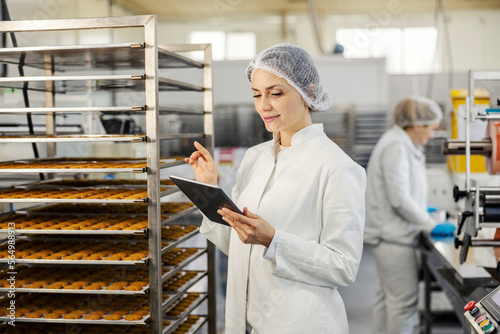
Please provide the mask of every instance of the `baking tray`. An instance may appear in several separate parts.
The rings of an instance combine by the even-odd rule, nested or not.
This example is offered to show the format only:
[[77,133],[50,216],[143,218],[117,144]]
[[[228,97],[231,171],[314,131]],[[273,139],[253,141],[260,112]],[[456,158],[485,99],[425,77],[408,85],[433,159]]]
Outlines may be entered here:
[[[133,42],[135,43],[74,45],[66,46],[46,46],[7,48],[0,49],[0,62],[14,64],[18,65],[22,55],[26,56],[23,63],[26,66],[44,69],[46,68],[45,57],[50,56],[52,60],[52,66],[55,71],[78,70],[86,70],[91,68],[100,69],[118,69],[141,68],[145,67],[145,43]],[[162,48],[158,46],[158,68],[183,68],[188,67],[203,68],[203,64]]]
[[[136,215],[137,214],[148,214],[148,206],[144,203],[136,203],[132,205],[110,204],[103,203],[91,204],[87,204],[83,203],[79,204],[69,204],[37,205],[29,208],[17,211],[19,213],[30,213],[67,214],[80,213],[91,214],[102,213],[106,214],[111,213]],[[173,215],[180,214],[186,210],[194,209],[194,205],[190,202],[163,202],[161,205],[161,214]],[[177,212],[171,211],[167,211],[167,206],[171,204],[177,205],[182,204],[192,205],[186,209]],[[125,212],[123,212],[122,208],[125,208]],[[119,209],[119,213],[115,211]],[[59,207],[63,205],[63,208]]]
[[192,237],[197,234],[198,234],[199,230],[199,228],[196,228],[196,229],[189,233],[183,236],[178,239],[174,240],[170,240],[166,239],[163,241],[169,242],[169,245],[167,247],[163,248],[162,249],[161,253],[162,255],[171,250]]
[[[77,235],[91,235],[95,236],[110,235],[122,235],[127,236],[129,235],[146,236],[148,231],[147,228],[136,230],[109,230],[105,229],[95,230],[62,230],[40,229],[31,229],[27,228],[25,229],[13,228],[16,235]],[[48,213],[37,213],[31,214],[16,212],[7,212],[9,213],[0,214],[0,219],[10,215],[24,216],[33,218],[54,217],[60,216],[62,215],[46,212]],[[142,218],[147,219],[147,215],[143,214],[131,215],[107,214],[105,215],[118,218],[123,217],[124,219],[129,218],[141,217]],[[87,213],[88,214],[66,214],[61,216],[74,218],[83,217],[91,217],[96,218],[96,215]],[[7,232],[9,228],[0,228],[0,232],[4,231]],[[14,219],[18,219],[18,217],[13,217]],[[102,216],[106,214],[101,214]]]
[[[180,218],[184,216],[186,216],[198,211],[197,207],[195,206],[193,206],[178,213],[170,215],[169,218],[166,219],[161,221],[161,225],[168,225],[172,223]],[[174,225],[184,225],[182,224],[177,222],[176,221]],[[192,223],[188,224],[185,225],[192,225]]]
[[[108,173],[113,172],[125,172],[142,173],[147,172],[147,164],[146,159],[142,160],[126,160],[118,161],[118,160],[106,162],[107,163],[111,162],[112,163],[111,167],[104,166],[104,161],[87,160],[75,161],[64,161],[60,160],[51,162],[50,160],[46,160],[40,161],[36,159],[31,160],[23,160],[3,162],[0,163],[0,173],[91,173],[104,172]],[[159,169],[168,168],[186,163],[182,160],[178,160],[174,158],[169,159],[160,159]],[[127,164],[138,164],[139,162],[145,166],[126,167]],[[64,167],[49,167],[48,164],[58,164],[66,166]],[[91,168],[85,167],[80,167],[84,164],[93,164],[96,166]],[[15,164],[17,168],[5,168],[5,166]],[[41,165],[35,168],[31,168],[30,165],[35,165],[33,164]],[[120,163],[124,167],[117,167]],[[48,167],[42,167],[45,163]]]
[[[67,187],[76,188],[97,189],[101,188],[110,189],[132,188],[139,189],[146,189],[147,185],[147,179],[114,179],[110,180],[94,179],[69,179],[55,178],[57,179],[52,179],[18,185],[17,188],[29,188],[52,189],[69,188]],[[174,182],[168,179],[159,180],[162,187],[171,187],[175,186]]]
[[[47,324],[25,323],[18,323],[15,327],[7,324],[0,324],[0,333],[5,334],[12,334],[27,333],[31,331],[31,333],[40,333],[63,334],[68,334],[68,324]],[[95,333],[96,327],[93,325],[80,325],[71,325],[72,333]],[[109,325],[102,325],[98,327],[102,330],[97,333],[108,333],[127,334],[126,330],[126,326],[121,326],[124,331],[120,332],[116,332],[117,327]],[[138,326],[130,325],[129,327],[134,327],[134,334],[150,334],[150,325],[142,326]],[[161,334],[166,334],[170,325],[164,326]],[[137,331],[137,329],[141,329],[141,331]]]
[[87,134],[85,135],[24,135],[5,137],[7,136],[0,137],[0,143],[9,143],[18,142],[22,143],[41,142],[107,142],[111,141],[116,142],[146,142],[146,135],[130,135],[122,134],[118,135],[108,134]]
[[9,113],[48,113],[55,112],[64,114],[75,113],[96,112],[100,112],[103,114],[113,114],[117,113],[124,114],[130,114],[145,111],[145,106],[114,106],[112,107],[46,107],[12,108],[0,108],[0,114]]
[[165,277],[162,282],[162,284],[166,282],[167,280],[171,278],[176,274],[181,271],[188,265],[199,257],[207,252],[206,248],[199,248],[197,252],[186,259],[177,266],[166,266],[164,265],[161,267],[169,269],[166,276]]
[[[75,199],[39,198],[32,197],[28,198],[0,198],[0,202],[11,203],[31,203],[29,202],[38,203],[147,203],[148,197],[145,197],[133,199],[84,199],[86,198],[79,199]],[[161,191],[159,195],[161,197],[169,195],[179,191],[178,187],[162,187],[166,190]],[[116,189],[124,190],[125,191],[133,188],[127,188],[117,187]],[[20,186],[15,187],[22,190]],[[78,189],[73,190],[82,190],[83,188]],[[90,190],[93,188],[84,188]],[[21,192],[17,192],[18,195]],[[145,190],[147,189],[143,187]]]
[[[139,265],[147,265],[149,258],[149,253],[148,256],[136,261],[114,260],[60,260],[29,259],[15,259],[15,264],[46,264],[69,265],[111,265],[116,266]],[[6,264],[13,260],[6,258],[0,259],[0,264]],[[74,239],[63,239],[57,240],[63,242],[69,240],[75,242],[81,242],[82,240]],[[161,254],[164,254],[170,246],[170,244],[161,248]],[[7,244],[7,241],[0,245],[1,246]],[[104,240],[107,241],[114,241],[112,240]],[[144,242],[144,240],[140,240],[142,241],[137,242]]]
[[[47,92],[53,92],[57,94],[78,93],[85,92],[90,88],[93,92],[102,91],[145,91],[145,74],[140,73],[129,75],[102,75],[80,76],[75,75],[69,76],[36,76],[14,77],[8,77],[0,78],[0,87],[15,89],[23,89],[25,81],[29,83],[27,89],[32,91]],[[158,81],[158,91],[192,91],[203,92],[205,87],[162,77],[157,77]],[[53,89],[48,90],[46,86],[46,82],[53,82]]]
[[[67,294],[93,294],[120,295],[143,295],[149,293],[149,284],[139,290],[135,291],[121,290],[107,290],[104,288],[97,290],[86,290],[82,289],[78,290],[74,289],[47,289],[39,288],[41,289],[25,288],[16,288],[15,291],[21,293],[44,293]],[[11,290],[8,288],[0,288],[0,293],[3,292],[7,293]],[[166,300],[164,305],[170,305],[169,301],[172,297]],[[167,272],[162,275],[162,281],[168,273]],[[200,277],[198,280],[202,278]]]
[[171,296],[166,302],[162,309],[162,312],[164,312],[172,305],[184,295],[188,289],[198,282],[200,280],[207,275],[207,271],[198,271],[197,275],[189,281],[185,283],[182,287],[175,291],[169,291],[164,288],[163,289],[163,294],[167,294]]
[[[209,317],[205,316],[198,316],[199,318],[190,328],[185,334],[192,334],[197,333],[198,330],[205,324]],[[176,320],[178,321],[171,321],[170,325],[164,330],[164,333],[169,334],[175,332],[175,331],[189,316],[185,317],[187,318]]]
[[[208,294],[208,293],[204,292],[200,292],[199,295],[180,316],[171,316],[167,315],[168,311],[175,307],[175,305],[171,305],[171,308],[170,308],[166,310],[165,311],[164,319],[169,320],[180,320],[185,318],[207,298]],[[184,297],[188,297],[186,296],[190,293],[186,293]],[[178,301],[182,300],[183,299],[178,299]],[[163,309],[163,303],[162,305],[162,311]]]
[[[16,317],[15,320],[17,322],[22,322],[45,323],[56,324],[60,323],[62,324],[66,323],[77,324],[88,324],[111,325],[145,325],[149,322],[150,314],[145,315],[141,320],[134,321],[120,320],[103,320],[105,319],[97,320],[88,320],[83,318],[88,314],[84,314],[81,319],[56,319],[34,318]],[[22,308],[22,297],[20,298],[18,297],[16,301],[16,307]],[[0,317],[0,321],[11,321],[11,319],[7,317]],[[162,308],[164,304],[165,306],[166,301],[162,302]],[[103,304],[99,306],[103,306],[107,304]]]

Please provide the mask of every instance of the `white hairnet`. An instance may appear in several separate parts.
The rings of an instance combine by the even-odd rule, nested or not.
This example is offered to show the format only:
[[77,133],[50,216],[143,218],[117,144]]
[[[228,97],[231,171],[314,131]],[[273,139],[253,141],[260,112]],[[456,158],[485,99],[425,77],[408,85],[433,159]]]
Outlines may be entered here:
[[312,111],[323,111],[329,109],[331,104],[331,100],[329,96],[325,91],[320,79],[318,71],[310,55],[304,50],[292,44],[282,42],[260,52],[249,64],[247,68],[247,76],[249,81],[253,82],[253,72],[257,69],[262,69],[286,80],[302,97]]
[[404,128],[405,127],[416,125],[428,125],[440,122],[442,118],[442,111],[438,104],[432,100],[424,97],[420,97],[412,97],[406,98],[398,102],[394,110],[394,123]]

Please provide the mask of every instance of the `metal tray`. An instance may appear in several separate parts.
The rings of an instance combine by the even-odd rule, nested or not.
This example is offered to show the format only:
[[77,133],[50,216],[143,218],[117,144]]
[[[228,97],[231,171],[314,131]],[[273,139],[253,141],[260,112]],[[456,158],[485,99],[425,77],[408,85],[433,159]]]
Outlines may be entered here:
[[[0,173],[71,173],[118,172],[129,172],[142,173],[147,172],[147,163],[146,159],[128,160],[125,159],[108,161],[102,160],[99,161],[88,158],[87,159],[66,161],[59,159],[40,159],[22,160],[2,162],[0,164]],[[160,159],[159,169],[168,168],[186,163],[183,160],[172,158],[168,159]],[[111,163],[114,165],[123,164],[124,167],[107,167],[101,166],[105,163]],[[145,167],[125,167],[128,163],[131,164],[143,163]],[[95,167],[91,168],[85,167],[81,168],[82,164],[95,164]],[[14,164],[18,165],[18,168],[3,168],[9,164]],[[34,164],[41,165],[47,164],[47,167],[40,166],[35,168],[30,168]],[[56,165],[64,165],[65,167],[50,166],[49,164]]]
[[[14,211],[18,213],[37,214],[60,214],[58,215],[67,214],[80,214],[82,211],[76,211],[77,208],[70,208],[70,211],[62,211],[56,206],[59,204],[53,204],[49,205],[36,205],[25,209],[19,210]],[[137,210],[131,206],[124,206],[127,208],[133,208],[132,212],[121,212],[116,214],[132,215],[143,214],[147,214],[147,209],[147,204],[143,203],[136,203],[135,205],[143,208],[137,208]],[[185,210],[190,210],[195,207],[194,205],[184,210],[177,213],[169,212],[162,210],[161,215],[165,214],[173,216],[178,214],[182,215]],[[89,206],[96,206],[100,208],[107,208],[107,205],[114,206],[121,206],[117,204],[112,204],[100,203],[98,204],[92,204]],[[103,211],[99,212],[91,211],[86,210],[83,214],[108,214],[108,210]],[[190,202],[162,202],[161,205],[167,204],[178,203],[188,203],[193,204]],[[142,211],[138,211],[141,209],[146,209],[146,210]]]
[[[85,235],[101,236],[104,235],[122,235],[126,236],[131,235],[146,236],[148,232],[147,228],[139,230],[104,230],[106,229],[98,230],[61,230],[39,229],[22,229],[14,228],[15,234],[18,235],[76,235],[80,236]],[[20,213],[22,212],[11,212],[0,214],[0,218],[7,216],[16,214],[21,215],[37,217],[60,216],[60,214],[47,212],[45,213],[39,213],[27,214],[26,212]],[[147,219],[147,214],[126,215],[112,214],[99,214],[101,215],[132,218],[138,216],[143,217]],[[81,214],[70,214],[68,213],[62,216],[69,216],[73,217],[84,216],[97,216],[91,213]],[[5,231],[7,233],[8,229],[0,228],[0,232]]]
[[112,107],[40,107],[18,108],[0,108],[0,114],[7,113],[41,113],[54,112],[66,114],[73,113],[95,112],[99,112],[103,114],[113,114],[117,113],[124,114],[130,114],[140,112],[145,112],[145,106],[114,106]]
[[[172,223],[180,218],[191,214],[198,211],[198,207],[194,206],[175,214],[171,215],[166,219],[161,221],[161,225],[168,225]],[[184,225],[177,222],[173,225]],[[188,224],[191,225],[193,224]]]
[[[205,324],[209,317],[205,316],[198,316],[200,317],[197,322],[194,323],[186,334],[192,334],[197,333],[198,330]],[[172,322],[170,324],[164,331],[164,333],[169,334],[174,332],[185,320],[188,316],[185,318],[174,321],[170,320],[168,320]]]
[[[174,248],[175,248],[180,244],[184,242],[192,237],[197,234],[198,234],[199,230],[199,228],[196,228],[196,229],[189,233],[183,236],[176,240],[171,240],[167,239],[164,241],[169,242],[169,245],[167,247],[163,248],[162,249],[161,253],[162,255]],[[194,248],[196,247],[191,247]]]
[[[87,91],[89,87],[93,91],[145,91],[145,74],[140,73],[129,75],[102,75],[80,76],[75,75],[69,76],[44,76],[8,77],[0,78],[0,87],[15,89],[23,89],[25,81],[29,83],[27,89],[32,91],[47,92],[52,91],[47,89],[46,82],[53,82],[53,90],[57,94],[79,93]],[[162,77],[158,77],[158,91],[192,91],[203,92],[205,87]]]
[[186,266],[198,258],[202,255],[207,252],[206,248],[199,248],[197,253],[194,254],[186,259],[177,266],[165,266],[164,264],[163,268],[168,268],[169,270],[166,274],[165,278],[163,278],[162,283],[162,284],[179,272],[183,270]]
[[[16,288],[15,291],[21,293],[45,293],[68,294],[96,294],[103,295],[101,294],[112,295],[143,295],[149,293],[149,284],[140,290],[135,291],[119,290],[107,290],[104,288],[97,290],[87,290],[79,289],[81,290],[71,289],[42,289],[44,288],[36,289],[20,288]],[[7,293],[11,290],[8,288],[0,288],[0,293],[3,292]],[[165,305],[169,305],[170,299],[173,297],[171,297],[166,300]],[[162,281],[164,278],[169,272],[167,272],[162,275]],[[198,280],[202,278],[200,277]]]
[[[45,323],[50,323],[55,324],[60,323],[83,324],[88,324],[111,325],[145,325],[149,322],[150,314],[143,316],[142,320],[134,321],[128,321],[123,319],[114,321],[101,319],[102,320],[88,320],[84,319],[85,315],[82,315],[82,319],[53,319],[35,318],[15,317],[16,322],[22,322]],[[11,321],[11,319],[7,317],[0,317],[0,321]],[[164,304],[165,306],[166,301],[162,303],[162,309]]]
[[[111,265],[116,266],[139,265],[146,265],[148,262],[150,256],[149,255],[137,261],[111,260],[60,260],[28,259],[15,259],[15,264],[46,264],[69,265]],[[161,249],[161,253],[162,255],[168,251],[171,247],[170,243]],[[4,259],[0,259],[0,264],[5,264],[9,263],[10,259]],[[82,241],[81,239],[76,239],[62,239],[59,241],[66,241],[70,240],[75,242]],[[3,242],[0,246],[6,244],[8,241]],[[114,241],[109,239],[103,241]],[[140,241],[145,241],[141,239]]]
[[[0,61],[6,63],[14,64],[18,65],[21,55],[25,56],[24,62],[25,66],[33,67],[42,69],[46,68],[45,57],[50,56],[53,61],[52,66],[55,71],[78,70],[86,70],[91,68],[100,69],[118,69],[141,68],[145,68],[145,53],[144,55],[145,43],[135,43],[106,44],[86,45],[56,46],[21,47],[13,48],[5,48],[0,50]],[[203,68],[203,64],[162,48],[158,46],[158,68],[181,68],[188,67]]]
[[[44,198],[0,198],[0,203],[4,202],[5,203],[147,203],[149,197],[142,197],[144,198],[130,199],[66,199]],[[164,186],[165,190],[160,192],[160,197],[166,196],[175,193],[179,191],[178,187],[170,186],[172,187]],[[127,188],[116,187],[120,189],[126,190]],[[91,188],[84,188],[87,189],[93,189]]]
[[207,275],[207,271],[198,271],[198,272],[197,276],[192,279],[184,284],[183,286],[176,291],[167,291],[163,288],[163,294],[167,294],[172,296],[166,301],[166,302],[162,309],[162,312],[164,312],[172,305],[184,295],[188,289],[198,282],[200,280]]
[[[170,316],[166,315],[165,314],[164,319],[169,320],[180,320],[186,318],[194,309],[198,307],[200,303],[204,301],[207,297],[209,293],[201,292],[200,292],[198,298],[192,302],[189,306],[181,315],[177,316]],[[164,312],[167,312],[171,309],[168,309]],[[163,309],[163,303],[162,305],[162,311]]]
[[103,134],[87,134],[85,135],[55,135],[51,136],[43,135],[28,135],[18,136],[4,137],[0,137],[0,143],[19,142],[29,143],[30,142],[106,142],[110,141],[119,142],[146,142],[146,135],[129,135],[123,134],[119,135]]
[[[0,333],[9,334],[16,334],[23,333],[31,331],[33,333],[41,333],[64,334],[68,334],[67,325],[63,324],[46,324],[24,323],[18,323],[15,327],[7,324],[0,324]],[[75,331],[75,333],[80,333],[80,330],[89,329],[87,328],[93,325],[79,325],[85,327],[80,327],[77,325],[72,325],[71,329]],[[143,326],[137,327],[134,328],[140,328],[144,330],[137,334],[150,334],[150,330],[149,326]],[[111,332],[113,328],[115,329],[117,328],[107,324],[99,326],[107,332]],[[169,326],[164,326],[161,334],[166,334]],[[134,326],[132,323],[130,327]]]
[[[50,189],[73,188],[98,189],[120,189],[124,188],[141,189],[146,189],[147,185],[147,179],[122,179],[110,180],[88,179],[67,179],[57,178],[55,179],[51,179],[29,183],[22,184],[15,186],[16,188],[37,189]],[[176,187],[172,180],[164,179],[160,181],[160,187],[164,188],[171,187]]]

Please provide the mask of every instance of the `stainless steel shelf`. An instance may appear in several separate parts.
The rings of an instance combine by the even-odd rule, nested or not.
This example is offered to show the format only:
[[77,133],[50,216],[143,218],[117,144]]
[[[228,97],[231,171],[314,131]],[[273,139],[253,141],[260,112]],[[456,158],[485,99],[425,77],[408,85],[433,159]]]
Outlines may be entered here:
[[[45,57],[50,57],[55,71],[99,69],[118,69],[141,68],[145,67],[144,43],[123,43],[119,44],[74,45],[70,46],[51,46],[29,47],[5,48],[0,50],[0,62],[11,64],[19,65],[21,56],[25,56],[23,64],[26,66],[44,69],[46,65]],[[203,68],[203,64],[173,52],[158,47],[158,68],[183,68],[188,67]]]
[[[83,324],[106,325],[145,325],[149,322],[150,314],[143,316],[141,320],[133,321],[121,320],[104,320],[104,318],[99,320],[88,320],[83,318],[87,315],[85,314],[79,319],[54,319],[36,318],[16,317],[14,321],[19,322],[42,323],[49,324]],[[0,321],[11,321],[11,319],[7,317],[0,317]],[[16,306],[22,307],[22,301],[19,302],[20,305],[16,304]],[[166,301],[162,302],[162,308],[166,303]]]
[[163,140],[182,139],[189,139],[204,138],[205,136],[205,134],[201,133],[185,133],[181,134],[160,134],[159,140]]
[[206,249],[200,248],[197,252],[182,262],[177,266],[176,267],[168,266],[163,266],[163,268],[168,268],[169,270],[166,275],[164,279],[163,277],[162,284],[166,282],[167,280],[171,278],[176,274],[181,271],[188,265],[195,260],[207,252]]
[[[127,91],[144,91],[145,87],[145,74],[136,74],[134,75],[104,75],[82,76],[43,76],[21,77],[8,77],[0,78],[0,87],[15,89],[23,89],[25,83],[29,83],[27,89],[33,91],[47,92],[51,91],[46,88],[46,82],[53,82],[53,92],[58,94],[79,93],[89,88],[93,91],[118,91],[122,90]],[[204,87],[171,79],[158,77],[158,87],[159,91],[191,91],[204,92]]]
[[162,255],[171,250],[192,237],[198,233],[199,232],[199,228],[196,228],[196,229],[189,233],[183,236],[178,239],[174,240],[164,239],[164,241],[169,242],[169,245],[161,250],[161,253]]
[[51,107],[53,108],[45,107],[16,108],[0,108],[0,114],[19,113],[45,113],[49,112],[66,113],[77,113],[90,112],[113,113],[127,113],[140,112],[144,113],[145,107],[143,106],[118,106],[116,107]]
[[182,287],[175,291],[167,291],[163,288],[163,294],[167,294],[171,296],[172,297],[168,298],[165,304],[162,309],[162,312],[164,312],[178,300],[186,293],[186,291],[198,282],[208,274],[204,271],[199,271],[197,275],[189,281],[185,283]]
[[175,225],[183,225],[174,221],[178,220],[178,219],[191,214],[198,211],[197,207],[193,206],[194,207],[189,208],[178,213],[170,216],[166,219],[161,222],[161,225],[168,225],[174,222],[175,222]]
[[122,199],[123,200],[115,199],[108,200],[102,199],[67,199],[33,198],[18,199],[14,198],[1,198],[0,203],[111,203],[119,204],[134,203],[147,203],[147,197],[139,199],[128,200]]
[[[199,318],[191,327],[185,334],[192,334],[197,333],[200,328],[207,322],[208,318],[205,316],[199,316]],[[178,321],[174,321],[165,329],[164,333],[169,334],[174,332],[188,317],[182,319],[182,321],[176,320]]]
[[177,107],[173,107],[159,106],[159,113],[162,114],[167,114],[188,115],[202,115],[204,114],[204,110],[185,108]]
[[[184,319],[207,298],[208,293],[199,293],[199,297],[191,303],[187,309],[179,316],[173,316],[165,315],[164,318],[168,320],[174,320],[181,321]],[[168,309],[164,312],[167,312],[171,309]],[[174,307],[175,309],[175,305],[171,305]],[[178,299],[181,300],[183,299]]]
[[20,136],[4,137],[0,137],[0,143],[20,143],[43,142],[107,142],[111,141],[116,142],[146,142],[146,135],[120,135],[88,134],[86,135],[55,135],[51,136],[43,135],[28,135]]
[[[111,142],[109,141],[118,142],[146,142],[146,135],[133,135],[89,134],[84,135],[55,135],[51,136],[41,135],[24,135],[5,137],[0,137],[0,143],[21,143],[44,142]],[[202,133],[182,133],[180,134],[160,134],[159,139],[162,140],[185,139],[190,139],[203,138],[206,136]]]
[[[42,288],[38,289],[20,288],[15,288],[16,292],[23,293],[42,293],[65,294],[85,294],[92,295],[96,294],[103,295],[101,294],[110,295],[144,295],[149,293],[149,284],[140,290],[135,291],[121,290],[107,290],[104,288],[97,290],[86,290],[82,289],[78,290],[74,289],[46,289]],[[5,288],[0,288],[0,293],[4,292],[7,293],[11,289]],[[165,302],[166,306],[170,298]],[[163,278],[166,274],[161,277]]]

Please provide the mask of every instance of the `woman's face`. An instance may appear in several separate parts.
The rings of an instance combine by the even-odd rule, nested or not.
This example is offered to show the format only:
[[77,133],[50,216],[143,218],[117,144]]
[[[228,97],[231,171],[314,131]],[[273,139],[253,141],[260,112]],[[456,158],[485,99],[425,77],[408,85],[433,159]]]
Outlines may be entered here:
[[439,123],[434,123],[436,124],[426,125],[415,125],[412,127],[413,131],[412,141],[413,141],[415,145],[424,146],[427,144],[428,140],[434,137],[434,131],[438,129],[439,127]]
[[300,95],[286,80],[264,70],[258,69],[253,72],[252,90],[254,94],[255,108],[261,117],[265,124],[266,129],[271,132],[281,131],[281,137],[289,135],[289,139],[296,132],[305,127],[312,124],[310,115],[310,111],[305,102]]

